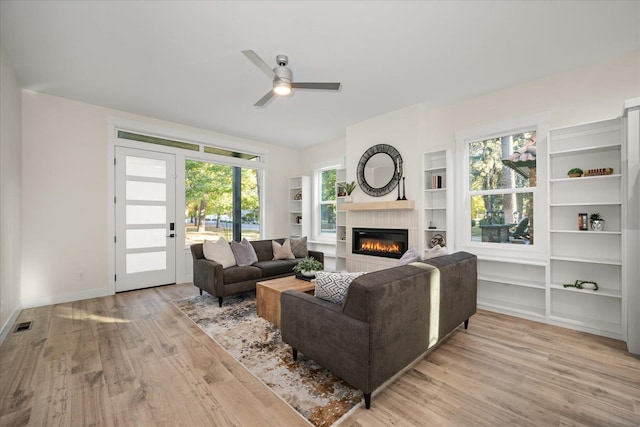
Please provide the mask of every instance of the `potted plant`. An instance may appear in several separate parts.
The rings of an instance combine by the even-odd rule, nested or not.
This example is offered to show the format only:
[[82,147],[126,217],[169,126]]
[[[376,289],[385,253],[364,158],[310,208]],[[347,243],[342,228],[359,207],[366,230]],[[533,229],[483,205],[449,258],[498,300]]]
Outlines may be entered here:
[[316,271],[322,270],[323,264],[318,261],[312,257],[306,257],[298,262],[297,266],[294,266],[293,270],[307,277],[314,277]]
[[341,184],[341,188],[346,192],[345,201],[346,202],[351,202],[352,200],[351,195],[354,190],[355,190],[356,186],[356,185],[355,181],[351,181],[353,182]]
[[568,171],[568,176],[573,178],[576,177],[581,177],[583,174],[583,170],[579,168],[573,168]]
[[599,213],[592,213],[589,218],[592,230],[595,231],[603,231],[604,225],[605,220],[603,219]]

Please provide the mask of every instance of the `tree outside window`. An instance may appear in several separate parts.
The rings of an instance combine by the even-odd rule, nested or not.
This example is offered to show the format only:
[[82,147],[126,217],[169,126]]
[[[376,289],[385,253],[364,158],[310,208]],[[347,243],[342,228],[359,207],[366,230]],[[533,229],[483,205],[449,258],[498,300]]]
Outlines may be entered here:
[[319,201],[320,234],[331,234],[335,235],[336,231],[336,168],[321,170],[319,176]]
[[471,209],[471,241],[532,245],[534,220],[533,215],[534,198],[536,183],[536,131],[528,131],[469,143],[469,176],[468,191]]
[[[186,245],[201,242],[205,239],[215,240],[221,236],[228,240],[233,240],[234,208],[233,204],[234,194],[234,188],[239,191],[240,207],[240,226],[242,237],[252,240],[260,238],[260,202],[257,170],[194,160],[185,160],[185,177]],[[240,169],[240,185],[234,185],[234,174],[236,169]]]

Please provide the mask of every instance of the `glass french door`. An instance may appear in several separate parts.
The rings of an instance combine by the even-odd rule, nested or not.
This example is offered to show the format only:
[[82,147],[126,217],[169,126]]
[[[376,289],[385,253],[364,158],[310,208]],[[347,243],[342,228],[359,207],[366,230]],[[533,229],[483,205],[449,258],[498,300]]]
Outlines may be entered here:
[[128,148],[116,147],[115,182],[115,203],[116,291],[124,291],[166,284],[175,283],[175,254],[176,250],[175,227],[175,155]]

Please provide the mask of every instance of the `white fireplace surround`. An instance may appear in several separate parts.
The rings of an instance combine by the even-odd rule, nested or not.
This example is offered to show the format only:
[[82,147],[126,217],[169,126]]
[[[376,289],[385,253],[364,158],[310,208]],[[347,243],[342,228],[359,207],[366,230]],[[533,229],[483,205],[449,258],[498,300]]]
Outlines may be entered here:
[[364,271],[369,272],[396,266],[399,260],[395,259],[351,253],[352,243],[352,234],[353,228],[381,228],[408,229],[408,246],[418,248],[418,216],[416,210],[350,210],[347,214],[347,240],[346,244],[347,252],[346,257],[347,271],[352,272]]

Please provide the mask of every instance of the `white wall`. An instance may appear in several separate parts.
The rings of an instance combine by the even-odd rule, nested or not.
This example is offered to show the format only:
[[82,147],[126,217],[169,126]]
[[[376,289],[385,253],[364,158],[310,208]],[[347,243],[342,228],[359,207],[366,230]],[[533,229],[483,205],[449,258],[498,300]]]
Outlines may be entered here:
[[[405,186],[407,199],[419,201],[421,192],[421,184],[422,154],[425,150],[422,132],[425,118],[424,108],[420,105],[414,105],[409,107],[367,120],[348,127],[346,132],[347,138],[346,155],[347,179],[357,181],[356,174],[358,162],[365,151],[372,146],[379,144],[389,144],[398,150],[403,159],[405,175]],[[354,202],[397,200],[397,189],[382,197],[373,197],[366,194],[359,187],[352,193]]]
[[107,283],[107,217],[109,208],[107,198],[107,117],[115,117],[217,138],[233,143],[252,145],[268,151],[265,202],[266,216],[265,237],[279,237],[287,234],[287,185],[290,165],[299,163],[296,151],[175,124],[61,98],[23,90],[23,164],[22,305],[28,307],[108,294]]
[[0,199],[0,331],[0,344],[17,316],[20,305],[20,265],[21,243],[21,114],[21,92],[19,84],[7,57],[4,48],[0,44]]

